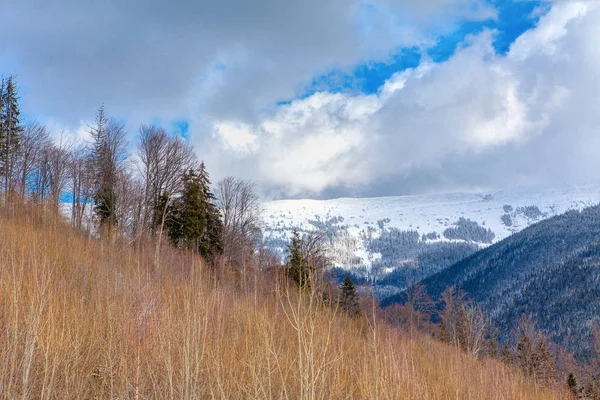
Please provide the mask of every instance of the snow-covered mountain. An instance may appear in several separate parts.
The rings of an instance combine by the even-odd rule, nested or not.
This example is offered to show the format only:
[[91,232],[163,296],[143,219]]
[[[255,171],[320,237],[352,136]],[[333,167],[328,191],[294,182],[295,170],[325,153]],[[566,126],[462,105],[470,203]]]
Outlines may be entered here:
[[292,231],[306,232],[317,229],[324,231],[329,239],[330,253],[336,266],[348,269],[356,269],[381,277],[403,267],[414,270],[412,277],[419,279],[480,248],[496,242],[536,222],[571,209],[579,209],[600,203],[600,183],[581,186],[543,187],[522,188],[482,193],[465,193],[369,198],[345,198],[329,200],[291,200],[271,201],[263,204],[264,233],[265,243],[274,250],[283,251]]

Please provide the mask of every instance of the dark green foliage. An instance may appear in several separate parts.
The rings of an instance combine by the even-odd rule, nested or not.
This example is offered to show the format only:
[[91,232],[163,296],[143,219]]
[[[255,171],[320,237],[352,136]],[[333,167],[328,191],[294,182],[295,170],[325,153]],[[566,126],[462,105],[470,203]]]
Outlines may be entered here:
[[292,235],[292,239],[290,244],[287,249],[287,261],[285,267],[287,276],[300,288],[310,288],[311,284],[311,279],[315,273],[315,268],[303,254],[303,244],[298,232],[294,231]]
[[517,208],[516,212],[523,215],[527,218],[533,220],[538,220],[543,217],[544,217],[544,214],[540,211],[539,207],[535,205],[533,205],[529,206],[521,207]]
[[121,141],[124,135],[123,126],[118,124],[107,116],[103,104],[97,111],[94,123],[90,128],[90,135],[92,136],[93,144],[91,151],[91,159],[93,164],[94,174],[94,184],[95,188],[93,197],[94,203],[94,209],[99,220],[99,224],[102,229],[112,230],[117,224],[117,203],[116,188],[118,177],[118,172],[119,152],[122,151],[121,146]]
[[600,320],[600,287],[597,283],[600,279],[600,205],[578,211],[571,211],[533,225],[475,254],[422,281],[434,299],[438,299],[447,286],[457,287],[467,292],[470,298],[482,305],[485,312],[492,317],[492,322],[500,331],[499,339],[503,341],[509,339],[523,313],[531,317],[537,329],[548,333],[550,341],[563,344],[581,360],[589,358],[592,324]]
[[513,224],[512,217],[509,215],[511,214],[506,214],[502,215],[501,219],[503,223],[506,227],[511,227]]
[[391,273],[383,274],[375,283],[380,286],[389,285],[404,288],[410,284],[421,280],[431,275],[474,253],[480,248],[474,243],[427,242],[423,240],[417,231],[403,231],[396,228],[385,228],[380,231],[378,236],[366,234],[361,238],[366,242],[368,252],[381,254],[381,258],[372,262],[372,273],[390,268],[394,269]]
[[576,379],[573,372],[569,372],[567,380],[567,385],[570,391],[575,395],[579,394],[578,393],[578,387]]
[[201,162],[199,174],[203,195],[205,201],[206,223],[206,227],[205,240],[208,245],[205,253],[200,253],[207,257],[214,254],[223,254],[223,245],[222,241],[223,233],[223,225],[220,212],[215,203],[215,197],[210,188],[210,181],[208,172],[206,171],[205,164]]
[[[169,215],[165,225],[169,238],[174,245],[191,249],[208,259],[222,253],[221,234],[223,228],[219,212],[214,203],[214,197],[210,190],[210,183],[207,171],[202,163],[198,172],[191,169],[184,174],[182,193],[168,206],[167,211]],[[164,210],[164,203],[169,201],[164,195],[159,205],[160,210]]]
[[340,287],[341,294],[340,295],[340,306],[341,310],[347,314],[352,317],[356,317],[360,315],[360,307],[358,294],[356,292],[356,288],[353,281],[349,276],[346,276],[343,281]]
[[11,191],[11,182],[17,157],[19,153],[21,139],[24,129],[21,124],[18,91],[14,77],[10,76],[6,79],[1,79],[0,86],[0,174],[3,178],[4,188],[5,193]]
[[444,237],[451,239],[458,239],[470,242],[488,243],[492,243],[495,236],[491,229],[487,229],[479,225],[477,222],[462,217],[454,224],[454,226],[446,229],[443,233]]

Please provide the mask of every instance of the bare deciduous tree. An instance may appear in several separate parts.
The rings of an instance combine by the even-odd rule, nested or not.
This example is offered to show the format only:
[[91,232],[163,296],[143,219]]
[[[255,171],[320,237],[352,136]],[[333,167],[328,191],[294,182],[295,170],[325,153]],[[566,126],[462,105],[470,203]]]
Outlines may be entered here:
[[49,173],[50,195],[52,206],[55,210],[58,210],[59,206],[60,197],[67,183],[68,175],[68,169],[71,155],[70,151],[73,146],[71,141],[63,139],[65,135],[61,134],[58,143],[50,145],[47,149],[48,153]]
[[260,226],[261,205],[255,190],[256,186],[254,182],[234,177],[228,177],[217,183],[216,196],[217,206],[222,213],[224,228],[223,244],[224,248],[224,254],[228,263],[244,268],[248,258],[252,257],[262,237]]
[[449,343],[460,347],[474,355],[480,355],[485,348],[489,325],[485,316],[480,307],[467,300],[464,293],[452,287],[445,290],[442,296],[442,300],[444,307],[440,315],[443,326],[442,339]]
[[[142,176],[144,184],[144,207],[141,225],[147,230],[154,232],[164,225],[168,204],[175,193],[181,188],[183,173],[194,165],[196,159],[191,145],[178,136],[169,136],[164,129],[151,125],[141,125],[140,130],[140,140],[138,146],[138,155],[142,164]],[[167,201],[161,201],[165,197]]]
[[[78,146],[73,148],[71,154],[69,171],[72,195],[72,223],[74,227],[81,229],[84,225],[84,217],[91,208],[89,205],[93,196],[93,192],[94,172],[91,159],[83,146]],[[87,221],[87,225],[92,221]]]
[[26,125],[23,133],[21,137],[21,143],[20,156],[15,167],[18,191],[21,198],[25,198],[28,192],[32,193],[34,191],[33,180],[33,175],[37,164],[38,164],[44,150],[50,147],[51,141],[46,127],[35,122],[31,122]]

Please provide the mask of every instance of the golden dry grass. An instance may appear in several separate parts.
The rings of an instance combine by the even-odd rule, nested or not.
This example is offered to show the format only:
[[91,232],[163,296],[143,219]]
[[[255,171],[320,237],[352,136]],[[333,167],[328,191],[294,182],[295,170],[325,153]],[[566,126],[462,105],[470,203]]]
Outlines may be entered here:
[[30,209],[16,217],[0,216],[0,398],[71,399],[184,399],[205,398],[238,399],[274,398],[301,399],[560,399],[566,396],[530,385],[516,372],[493,360],[478,360],[424,336],[408,338],[376,319],[362,322],[350,320],[323,305],[311,294],[299,294],[258,274],[246,279],[252,283],[243,289],[232,272],[216,279],[198,259],[177,251],[164,249],[159,271],[152,269],[152,247],[144,245],[129,247],[88,239],[59,222]]

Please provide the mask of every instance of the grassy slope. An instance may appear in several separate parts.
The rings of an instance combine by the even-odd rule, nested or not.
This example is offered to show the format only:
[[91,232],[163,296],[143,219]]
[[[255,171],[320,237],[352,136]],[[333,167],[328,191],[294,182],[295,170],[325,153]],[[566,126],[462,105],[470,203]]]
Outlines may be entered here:
[[253,274],[244,284],[231,273],[215,279],[198,259],[166,248],[162,253],[161,268],[152,272],[152,247],[133,248],[87,239],[59,222],[30,211],[17,217],[0,216],[0,398],[235,398],[452,399],[559,399],[566,396],[530,386],[515,372],[492,360],[478,360],[423,336],[408,338],[382,323],[352,321],[319,304],[307,294],[302,299],[284,287],[265,283],[265,277]]

